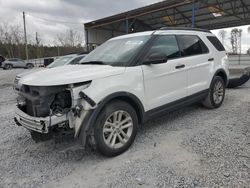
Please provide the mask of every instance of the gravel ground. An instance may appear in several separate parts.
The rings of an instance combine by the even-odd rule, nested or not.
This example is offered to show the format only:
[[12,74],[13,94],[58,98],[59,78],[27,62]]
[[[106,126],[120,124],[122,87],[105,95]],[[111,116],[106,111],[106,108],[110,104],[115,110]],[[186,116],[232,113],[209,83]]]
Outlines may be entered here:
[[214,110],[207,110],[197,104],[166,115],[145,124],[138,134],[134,144],[126,153],[114,158],[105,158],[94,152],[88,152],[73,147],[69,148],[69,143],[56,143],[49,141],[42,143],[35,143],[31,138],[28,131],[21,127],[16,126],[13,121],[15,101],[15,95],[12,89],[12,83],[15,75],[23,71],[22,69],[7,71],[0,70],[0,177],[0,187],[97,187],[210,187],[250,187],[250,93],[250,82],[237,89],[227,90],[225,101],[221,108]]

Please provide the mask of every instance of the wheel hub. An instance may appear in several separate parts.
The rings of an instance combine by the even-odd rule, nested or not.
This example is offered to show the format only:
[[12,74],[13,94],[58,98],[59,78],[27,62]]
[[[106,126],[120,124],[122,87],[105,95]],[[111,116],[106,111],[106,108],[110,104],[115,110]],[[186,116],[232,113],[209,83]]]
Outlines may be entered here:
[[219,81],[215,83],[214,87],[213,98],[215,103],[218,104],[223,100],[224,92],[223,84]]
[[122,147],[123,146],[128,142],[130,137],[131,137],[133,129],[133,122],[131,117],[130,114],[125,111],[119,110],[121,111],[116,111],[111,114],[106,120],[103,127],[103,135],[104,141],[105,143],[108,147],[117,149]]

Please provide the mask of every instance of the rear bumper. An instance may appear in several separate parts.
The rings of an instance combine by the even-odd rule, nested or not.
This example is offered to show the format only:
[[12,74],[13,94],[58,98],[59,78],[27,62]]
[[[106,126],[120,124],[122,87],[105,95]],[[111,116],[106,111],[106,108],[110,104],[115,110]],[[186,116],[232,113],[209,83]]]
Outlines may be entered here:
[[52,127],[60,123],[62,123],[68,121],[66,114],[62,116],[58,117],[57,116],[45,117],[33,117],[25,113],[16,107],[15,113],[15,117],[14,119],[17,125],[22,126],[29,130],[31,130],[42,133],[48,133],[51,126]]

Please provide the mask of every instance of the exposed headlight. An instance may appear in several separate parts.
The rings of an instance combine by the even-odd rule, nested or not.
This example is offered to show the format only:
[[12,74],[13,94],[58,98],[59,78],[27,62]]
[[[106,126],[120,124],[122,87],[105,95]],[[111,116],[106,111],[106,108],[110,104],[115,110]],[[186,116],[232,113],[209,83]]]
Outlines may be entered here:
[[21,107],[26,105],[26,99],[24,97],[20,96],[18,96],[17,99],[17,104],[20,108]]

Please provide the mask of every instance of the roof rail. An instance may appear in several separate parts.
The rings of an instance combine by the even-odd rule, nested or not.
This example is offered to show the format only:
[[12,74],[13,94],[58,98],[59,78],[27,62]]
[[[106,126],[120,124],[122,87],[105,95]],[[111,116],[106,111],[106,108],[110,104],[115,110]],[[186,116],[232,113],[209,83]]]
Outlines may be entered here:
[[185,27],[163,27],[158,30],[184,30],[193,31],[197,31],[211,33],[211,31],[206,29],[197,28]]

